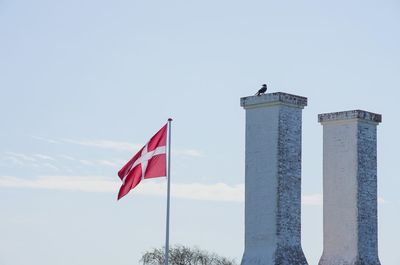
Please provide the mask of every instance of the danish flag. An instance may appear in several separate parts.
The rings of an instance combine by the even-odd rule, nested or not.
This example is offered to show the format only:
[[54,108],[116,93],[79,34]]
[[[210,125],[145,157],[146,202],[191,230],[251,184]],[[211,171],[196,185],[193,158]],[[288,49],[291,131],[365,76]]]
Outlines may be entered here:
[[143,178],[144,179],[162,177],[166,176],[166,143],[168,122],[150,139],[148,143],[137,152],[118,173],[118,175],[122,181],[122,185],[119,191],[118,200],[125,196],[129,191],[137,186]]

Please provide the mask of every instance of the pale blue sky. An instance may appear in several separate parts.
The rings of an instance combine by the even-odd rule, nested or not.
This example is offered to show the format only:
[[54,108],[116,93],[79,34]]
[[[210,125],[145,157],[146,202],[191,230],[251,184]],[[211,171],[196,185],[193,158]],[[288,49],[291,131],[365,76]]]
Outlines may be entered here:
[[173,127],[172,190],[171,243],[194,245],[240,260],[243,250],[244,221],[242,195],[244,176],[244,112],[239,105],[239,97],[253,95],[262,83],[268,83],[271,92],[282,91],[308,97],[310,105],[303,110],[302,231],[303,249],[310,264],[316,264],[322,253],[322,208],[320,201],[322,190],[322,128],[317,122],[317,113],[355,109],[362,109],[383,114],[383,122],[378,128],[379,241],[379,252],[382,265],[400,265],[399,243],[400,201],[398,172],[400,75],[400,1],[335,1],[330,3],[318,1],[96,1],[48,1],[0,0],[0,140],[0,265],[37,265],[137,264],[142,251],[164,245],[165,213],[165,199],[162,195],[164,179],[149,180],[117,203],[118,180],[116,172],[170,117],[174,118]]

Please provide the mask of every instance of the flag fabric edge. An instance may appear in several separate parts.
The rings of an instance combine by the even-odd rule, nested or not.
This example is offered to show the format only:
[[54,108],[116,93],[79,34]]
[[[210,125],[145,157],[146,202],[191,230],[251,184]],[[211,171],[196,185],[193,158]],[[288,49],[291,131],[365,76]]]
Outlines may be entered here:
[[156,133],[149,140],[126,164],[118,171],[118,175],[122,182],[122,184],[118,193],[117,200],[119,200],[126,195],[140,183],[144,179],[150,178],[167,177],[167,162],[168,158],[167,149],[169,148],[167,140],[169,124],[172,119],[168,119],[168,122]]

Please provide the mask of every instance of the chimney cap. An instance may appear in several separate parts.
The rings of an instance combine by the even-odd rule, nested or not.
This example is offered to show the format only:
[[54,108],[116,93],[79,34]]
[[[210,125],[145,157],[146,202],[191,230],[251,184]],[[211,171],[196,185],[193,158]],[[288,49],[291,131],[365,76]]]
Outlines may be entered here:
[[240,100],[240,106],[246,109],[251,108],[265,107],[265,106],[282,104],[300,108],[304,108],[304,106],[307,106],[307,98],[305,97],[295,95],[281,92],[277,92],[273,93],[269,93],[258,96],[254,96],[242,97]]
[[329,113],[319,114],[318,117],[318,121],[321,123],[333,121],[354,120],[354,119],[366,121],[368,122],[379,123],[382,121],[382,115],[380,114],[370,112],[362,110],[352,110],[348,111],[334,112]]

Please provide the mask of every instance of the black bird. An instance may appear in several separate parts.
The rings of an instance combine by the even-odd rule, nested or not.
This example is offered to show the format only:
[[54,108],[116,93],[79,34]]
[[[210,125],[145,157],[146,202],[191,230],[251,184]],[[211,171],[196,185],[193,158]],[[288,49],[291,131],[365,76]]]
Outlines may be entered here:
[[255,95],[259,96],[265,94],[265,93],[267,90],[267,85],[265,84],[263,84],[261,89],[259,89],[257,93]]

